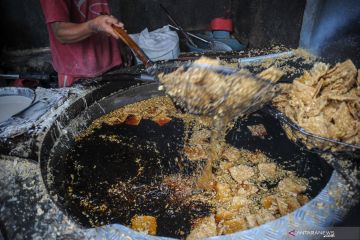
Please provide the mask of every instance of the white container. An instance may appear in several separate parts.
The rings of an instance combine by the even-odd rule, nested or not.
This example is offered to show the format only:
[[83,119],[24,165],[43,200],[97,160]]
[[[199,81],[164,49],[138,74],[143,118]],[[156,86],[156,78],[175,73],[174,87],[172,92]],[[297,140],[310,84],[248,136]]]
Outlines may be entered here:
[[[167,60],[173,59],[177,59],[180,53],[179,42],[179,37],[175,31],[171,31],[167,25],[163,27],[155,30],[150,33],[146,27],[141,33],[135,34],[130,35],[133,39],[152,61]],[[140,64],[142,63],[137,57],[137,63]]]

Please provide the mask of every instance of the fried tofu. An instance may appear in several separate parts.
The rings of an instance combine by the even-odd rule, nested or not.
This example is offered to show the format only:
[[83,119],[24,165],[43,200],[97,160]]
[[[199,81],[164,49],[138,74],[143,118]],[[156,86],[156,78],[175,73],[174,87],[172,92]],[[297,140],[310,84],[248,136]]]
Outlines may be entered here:
[[248,227],[251,228],[258,226],[257,222],[256,217],[253,213],[252,215],[248,215],[245,217]]
[[258,166],[260,176],[264,177],[265,178],[274,178],[276,175],[276,170],[277,168],[275,163],[259,163]]
[[217,182],[215,186],[216,194],[216,196],[219,201],[222,201],[231,197],[231,189],[229,185],[225,183],[223,183]]
[[226,199],[226,202],[224,202],[222,207],[218,207],[217,210],[215,217],[217,223],[221,223],[228,220],[235,219],[236,217],[243,216],[250,214],[250,211],[248,207],[251,202],[250,200],[243,197],[242,197],[237,196]]
[[300,204],[295,197],[290,197],[292,196],[284,198],[282,197],[276,197],[276,199],[280,214],[283,215],[285,215],[291,212],[300,207]]
[[298,194],[303,192],[306,191],[306,185],[301,184],[295,181],[294,179],[290,178],[285,178],[279,182],[278,187],[280,192],[284,194]]
[[245,165],[237,165],[239,166],[235,166],[229,169],[230,174],[234,180],[238,182],[238,183],[242,183],[243,181],[247,180],[253,176],[255,174],[253,168]]
[[273,208],[271,207],[277,206],[276,197],[272,195],[268,196],[267,196],[263,198],[262,197],[261,203],[263,207],[263,208],[268,209]]

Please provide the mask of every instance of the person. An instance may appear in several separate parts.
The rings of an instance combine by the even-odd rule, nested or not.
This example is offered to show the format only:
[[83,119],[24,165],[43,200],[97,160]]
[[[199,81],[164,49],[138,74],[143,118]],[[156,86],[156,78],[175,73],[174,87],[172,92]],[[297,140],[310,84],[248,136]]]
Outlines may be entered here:
[[71,86],[74,82],[80,78],[96,77],[115,67],[119,66],[123,63],[117,35],[111,26],[113,25],[124,28],[124,24],[111,15],[109,5],[107,0],[39,0],[44,14],[47,26],[52,56],[52,63],[54,68],[58,74],[58,83],[59,87],[66,87]]

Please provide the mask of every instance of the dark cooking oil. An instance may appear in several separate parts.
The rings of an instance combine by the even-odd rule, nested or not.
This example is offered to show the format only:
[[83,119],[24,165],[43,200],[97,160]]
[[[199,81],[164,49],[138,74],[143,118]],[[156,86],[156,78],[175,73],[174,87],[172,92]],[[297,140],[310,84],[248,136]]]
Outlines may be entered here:
[[123,123],[111,126],[104,123],[90,135],[77,141],[66,157],[66,169],[65,173],[68,177],[64,183],[66,208],[71,210],[82,224],[91,227],[114,223],[129,225],[131,218],[135,215],[149,215],[157,218],[158,230],[156,235],[183,238],[190,232],[192,222],[197,218],[211,215],[211,205],[198,200],[191,200],[191,189],[179,181],[170,181],[165,179],[171,176],[178,176],[178,179],[185,179],[197,168],[182,155],[182,151],[185,137],[183,121],[175,118],[162,126],[150,120],[142,119],[138,125]]
[[[109,125],[103,122],[74,143],[70,150],[57,151],[58,157],[52,173],[54,177],[52,188],[56,191],[63,208],[77,218],[80,223],[87,227],[99,226],[114,223],[129,226],[132,218],[136,215],[148,215],[156,218],[158,227],[156,235],[171,237],[184,238],[190,233],[191,225],[196,219],[210,215],[217,210],[218,205],[213,201],[214,207],[209,202],[213,196],[210,191],[199,192],[197,181],[199,175],[207,161],[189,161],[184,153],[184,144],[189,144],[193,133],[197,128],[187,121],[185,126],[185,118],[161,118],[161,123],[130,115],[124,123],[118,122],[114,125]],[[263,152],[286,170],[295,172],[299,176],[308,178],[310,186],[307,196],[314,197],[324,187],[330,177],[331,173],[317,155],[305,151],[287,139],[280,126],[274,119],[268,116],[253,115],[248,118],[239,120],[235,123],[233,128],[226,132],[226,143],[236,148],[254,152],[258,151]],[[262,123],[269,134],[265,138],[254,137],[246,126]],[[259,183],[259,187],[271,190],[277,188],[277,182],[264,181]],[[313,178],[308,176],[321,176],[321,182]],[[216,166],[213,166],[211,174],[216,173]],[[65,151],[64,158],[60,154]],[[256,197],[254,201],[261,200]]]

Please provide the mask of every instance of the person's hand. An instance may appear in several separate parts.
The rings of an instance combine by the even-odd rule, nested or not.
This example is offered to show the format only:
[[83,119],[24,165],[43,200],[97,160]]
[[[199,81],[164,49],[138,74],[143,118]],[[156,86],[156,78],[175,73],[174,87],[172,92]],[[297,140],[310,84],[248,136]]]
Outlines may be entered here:
[[113,28],[112,25],[119,27],[124,29],[124,24],[118,20],[114,17],[110,15],[101,15],[92,20],[88,21],[88,25],[91,32],[95,33],[99,32],[103,32],[108,34],[112,36],[116,39],[118,39],[119,38],[117,34]]

